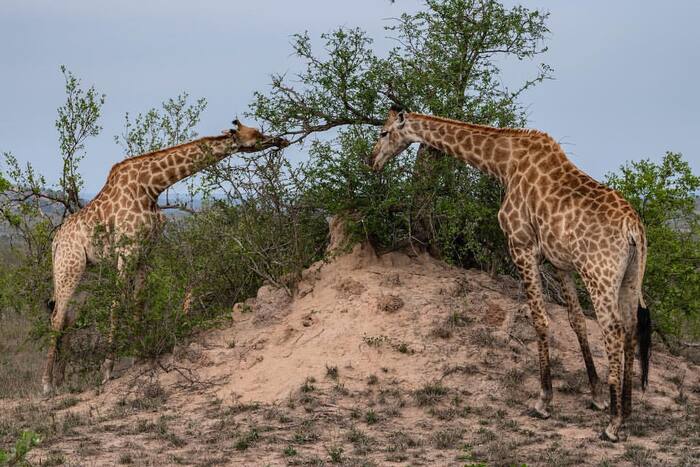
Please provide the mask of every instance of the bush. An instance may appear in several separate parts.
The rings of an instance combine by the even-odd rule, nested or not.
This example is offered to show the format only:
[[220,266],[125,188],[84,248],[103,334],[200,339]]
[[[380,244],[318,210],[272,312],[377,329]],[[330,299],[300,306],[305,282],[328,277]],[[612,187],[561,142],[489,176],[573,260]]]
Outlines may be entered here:
[[304,196],[326,213],[344,215],[356,240],[368,239],[381,250],[390,250],[415,245],[432,251],[436,255],[461,266],[474,266],[493,271],[508,271],[510,263],[504,236],[497,221],[502,189],[497,183],[463,163],[446,156],[437,155],[428,163],[416,163],[417,155],[409,151],[389,163],[381,173],[374,174],[365,162],[376,136],[375,131],[366,125],[340,131],[337,141],[339,148],[330,143],[314,143],[310,151],[311,160],[303,169],[309,184]]
[[23,431],[20,437],[16,442],[14,447],[11,452],[8,453],[0,449],[0,464],[17,465],[23,465],[26,463],[25,459],[30,450],[41,442],[41,438],[35,433],[31,431]]
[[696,210],[696,194],[700,188],[700,177],[693,174],[687,161],[680,154],[668,152],[659,164],[646,160],[623,165],[618,173],[607,175],[607,183],[622,194],[636,209],[645,225],[648,245],[647,265],[643,290],[657,328],[664,333],[679,338],[700,339],[700,216]]
[[[154,358],[171,349],[194,330],[214,325],[227,318],[232,305],[253,295],[265,281],[290,289],[294,286],[294,275],[319,257],[325,243],[326,231],[325,220],[296,206],[282,206],[272,211],[260,199],[235,205],[219,202],[213,207],[189,217],[168,223],[161,235],[138,241],[136,251],[140,252],[125,259],[123,275],[116,271],[118,247],[103,258],[87,277],[83,287],[87,298],[81,309],[79,327],[91,327],[99,330],[101,335],[107,335],[110,326],[109,313],[114,305],[117,318],[115,349],[118,354]],[[139,270],[143,271],[142,286],[135,288]]]
[[390,103],[402,103],[411,110],[472,122],[506,127],[521,126],[525,123],[525,110],[518,100],[521,93],[548,77],[550,70],[545,64],[513,92],[503,86],[499,63],[508,59],[532,59],[545,50],[541,44],[547,34],[546,13],[517,6],[509,9],[496,0],[478,2],[467,0],[427,0],[423,11],[402,15],[386,28],[399,44],[380,58],[371,48],[372,39],[361,29],[338,28],[321,36],[325,50],[316,54],[309,34],[294,35],[293,48],[303,70],[292,80],[283,75],[273,75],[271,89],[266,93],[258,92],[252,106],[252,115],[268,122],[272,128],[299,141],[314,133],[335,129],[334,138],[311,144],[307,173],[311,181],[309,201],[328,214],[340,214],[354,221],[353,230],[357,238],[368,238],[381,248],[392,249],[409,245],[426,249],[455,264],[504,271],[511,269],[503,235],[496,218],[502,191],[495,181],[460,162],[421,145],[415,154],[407,154],[392,163],[380,174],[371,174],[365,165],[379,126],[383,125]]

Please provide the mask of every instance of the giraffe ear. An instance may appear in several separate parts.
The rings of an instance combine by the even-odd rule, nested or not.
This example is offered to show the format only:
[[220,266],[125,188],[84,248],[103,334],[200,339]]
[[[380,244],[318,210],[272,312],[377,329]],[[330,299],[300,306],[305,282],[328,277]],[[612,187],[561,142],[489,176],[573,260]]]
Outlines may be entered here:
[[397,113],[398,128],[401,129],[405,124],[405,112],[406,111],[402,110]]
[[237,130],[240,126],[241,124],[237,117],[236,119],[234,119],[232,123],[234,126],[235,127],[234,130]]

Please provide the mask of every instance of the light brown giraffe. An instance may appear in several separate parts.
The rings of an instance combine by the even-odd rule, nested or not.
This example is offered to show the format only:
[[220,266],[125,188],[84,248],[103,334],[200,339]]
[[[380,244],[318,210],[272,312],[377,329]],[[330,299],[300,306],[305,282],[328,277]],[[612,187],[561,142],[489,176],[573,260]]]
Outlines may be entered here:
[[572,273],[578,271],[590,294],[603,335],[608,358],[611,420],[601,437],[617,442],[622,419],[631,412],[631,393],[635,347],[639,337],[643,390],[647,384],[651,337],[649,313],[644,304],[641,290],[646,258],[646,243],[644,227],[635,211],[617,192],[600,184],[575,166],[551,137],[539,131],[519,129],[501,129],[408,112],[392,107],[371,155],[371,165],[379,171],[388,160],[400,153],[413,143],[421,143],[453,156],[498,179],[505,188],[504,200],[498,215],[499,224],[506,235],[511,256],[523,279],[533,322],[538,338],[541,392],[531,414],[547,419],[552,396],[548,335],[548,322],[540,276],[540,262],[543,257],[556,268],[568,306],[569,321],[577,336],[589,378],[594,406],[603,410],[605,406],[587,337],[585,319],[578,301]]
[[[122,247],[117,245],[119,239],[132,238],[140,234],[153,235],[165,221],[157,203],[159,194],[175,183],[212,164],[236,152],[253,152],[274,146],[282,147],[288,144],[284,139],[267,137],[256,129],[246,126],[235,120],[236,129],[228,130],[219,136],[201,138],[184,144],[129,158],[111,167],[106,183],[96,197],[78,212],[67,219],[56,232],[52,244],[54,293],[50,305],[53,310],[51,321],[52,334],[43,375],[43,392],[48,395],[52,392],[54,383],[54,367],[64,328],[75,320],[77,314],[69,309],[70,301],[81,279],[87,264],[94,261],[106,252],[102,248],[110,245],[126,251],[119,251],[117,267],[121,269],[125,255],[133,253],[131,246]],[[110,354],[103,364],[103,383],[110,378],[114,359]],[[104,229],[108,245],[100,245],[95,233],[99,229]],[[115,317],[112,311],[109,341],[111,347],[115,324]],[[59,374],[55,375],[58,383],[62,378],[62,368],[57,368]]]

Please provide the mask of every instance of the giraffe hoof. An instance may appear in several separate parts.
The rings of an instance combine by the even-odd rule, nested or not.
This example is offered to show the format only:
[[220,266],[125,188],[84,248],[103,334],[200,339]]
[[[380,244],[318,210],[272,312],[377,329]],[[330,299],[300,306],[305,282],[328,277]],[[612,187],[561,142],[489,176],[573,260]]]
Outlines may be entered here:
[[607,429],[600,434],[599,438],[604,441],[608,441],[613,443],[617,443],[619,441],[619,437],[616,435],[608,433]]
[[102,379],[101,384],[103,385],[105,384],[112,378],[113,362],[111,359],[106,359],[103,363],[101,370],[102,374]]
[[550,418],[550,413],[546,411],[538,409],[533,407],[527,410],[526,413],[530,417],[544,420]]
[[607,402],[605,401],[598,401],[594,399],[590,401],[589,407],[591,410],[598,411],[603,411],[603,412],[607,410],[609,406]]
[[52,398],[53,394],[53,388],[52,386],[48,384],[44,384],[42,390],[42,398],[45,400]]

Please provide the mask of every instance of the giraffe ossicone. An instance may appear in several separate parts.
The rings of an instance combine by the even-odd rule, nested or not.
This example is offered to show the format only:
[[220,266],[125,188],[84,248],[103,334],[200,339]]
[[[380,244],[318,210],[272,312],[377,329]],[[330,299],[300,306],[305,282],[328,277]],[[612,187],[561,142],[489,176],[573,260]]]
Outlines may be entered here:
[[548,418],[552,392],[548,336],[548,321],[540,276],[540,261],[545,258],[553,265],[558,275],[567,304],[569,321],[577,337],[590,383],[594,407],[605,409],[605,395],[601,389],[587,337],[586,324],[577,296],[573,273],[578,271],[589,292],[603,336],[609,364],[608,383],[610,394],[610,422],[601,436],[616,442],[623,419],[631,413],[631,392],[635,350],[639,339],[643,389],[648,381],[648,367],[651,344],[649,311],[644,304],[642,290],[647,248],[644,226],[632,206],[615,191],[597,182],[572,163],[556,141],[545,133],[536,130],[496,128],[410,112],[392,106],[371,155],[370,163],[375,170],[381,170],[388,161],[414,143],[423,144],[459,159],[498,179],[505,188],[505,196],[498,214],[499,223],[507,238],[509,251],[524,283],[534,328],[537,333],[541,391],[533,411],[540,418]]
[[[113,246],[122,238],[131,239],[142,233],[155,234],[165,219],[158,206],[158,196],[170,186],[202,169],[238,152],[252,152],[275,147],[281,148],[289,144],[285,139],[265,135],[255,128],[245,126],[236,119],[234,123],[235,128],[226,130],[219,136],[201,138],[180,145],[125,159],[112,167],[105,184],[97,196],[81,210],[67,218],[57,231],[52,242],[53,275],[54,287],[51,323],[52,333],[42,378],[44,394],[49,395],[54,389],[54,379],[61,381],[63,374],[54,375],[54,368],[60,344],[66,342],[64,331],[77,317],[71,308],[70,302],[88,264],[97,260],[104,252],[104,244],[100,245],[98,240],[102,239]],[[113,358],[109,355],[103,366],[103,382],[111,377]],[[124,257],[134,253],[128,244],[120,253],[117,267],[121,269]],[[110,346],[113,338],[116,317],[112,311],[111,321]],[[105,234],[95,237],[98,230]]]

